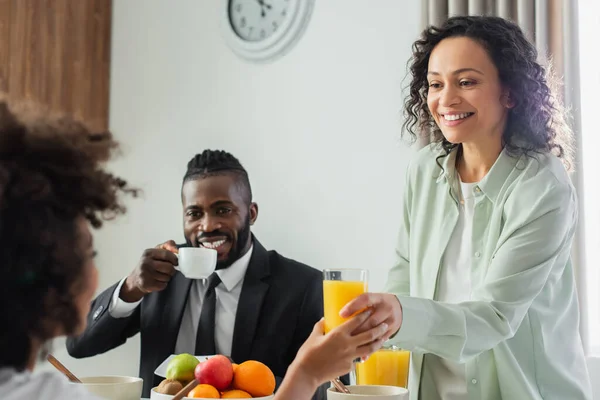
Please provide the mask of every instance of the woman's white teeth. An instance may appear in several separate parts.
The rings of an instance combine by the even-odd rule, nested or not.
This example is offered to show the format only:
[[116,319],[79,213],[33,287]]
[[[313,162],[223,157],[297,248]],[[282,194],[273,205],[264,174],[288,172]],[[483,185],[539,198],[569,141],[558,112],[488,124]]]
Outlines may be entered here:
[[219,240],[221,241],[211,242],[203,242],[202,245],[203,247],[211,249],[215,249],[219,247],[225,243],[227,241],[225,240]]
[[446,120],[453,121],[465,118],[471,115],[473,113],[464,113],[460,114],[444,115],[443,116]]

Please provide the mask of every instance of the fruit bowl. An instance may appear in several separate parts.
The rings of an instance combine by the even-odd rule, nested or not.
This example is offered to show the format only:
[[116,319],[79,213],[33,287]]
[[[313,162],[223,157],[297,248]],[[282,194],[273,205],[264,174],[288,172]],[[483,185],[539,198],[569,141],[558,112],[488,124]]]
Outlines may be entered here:
[[[174,397],[173,395],[169,395],[156,392],[155,388],[154,387],[151,391],[150,398],[152,400],[169,400],[173,398]],[[274,398],[274,394],[269,396],[263,397],[256,397],[252,399],[259,400],[269,400]],[[184,397],[183,400],[210,400],[212,399],[196,398],[192,398]],[[244,399],[238,399],[241,400],[246,400]]]
[[157,370],[163,369],[166,379],[162,380],[159,385],[151,390],[151,399],[162,400],[169,400],[187,384],[185,383],[194,380],[201,383],[192,389],[186,398],[206,399],[211,398],[226,398],[240,400],[244,398],[252,398],[251,394],[264,397],[253,397],[264,400],[273,399],[273,395],[263,396],[267,393],[273,393],[276,387],[276,378],[268,366],[257,360],[247,360],[239,364],[233,363],[229,357],[223,355],[205,356],[204,361],[199,357],[186,353],[182,353],[168,358]]

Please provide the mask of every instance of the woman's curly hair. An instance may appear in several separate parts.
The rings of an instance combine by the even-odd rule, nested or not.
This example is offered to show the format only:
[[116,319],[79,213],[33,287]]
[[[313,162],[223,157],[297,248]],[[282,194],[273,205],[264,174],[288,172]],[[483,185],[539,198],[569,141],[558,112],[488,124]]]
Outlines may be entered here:
[[403,125],[403,132],[408,133],[413,140],[422,135],[440,143],[448,155],[457,145],[446,140],[433,118],[427,106],[428,83],[427,76],[429,59],[433,50],[442,40],[452,37],[466,37],[475,40],[484,47],[498,70],[501,84],[508,89],[514,106],[509,112],[506,128],[503,134],[503,147],[511,154],[516,156],[551,152],[560,157],[568,170],[572,161],[572,132],[566,120],[566,114],[559,99],[555,95],[556,81],[550,69],[546,70],[538,61],[538,53],[534,45],[528,41],[520,28],[514,23],[498,17],[484,16],[460,16],[450,18],[439,27],[431,26],[424,30],[419,40],[415,41],[412,47],[413,54],[408,63],[412,79],[409,86],[409,95],[404,102],[404,114],[406,118]]
[[30,358],[32,338],[42,344],[55,335],[57,326],[69,335],[78,327],[79,317],[74,298],[85,285],[85,257],[81,243],[81,230],[78,222],[84,216],[93,227],[99,228],[103,221],[125,212],[125,208],[119,200],[119,193],[136,193],[125,181],[106,172],[101,166],[118,147],[110,132],[93,133],[84,125],[65,117],[52,117],[40,109],[26,107],[19,111],[11,109],[6,102],[0,100],[0,273],[3,285],[0,295],[0,365],[24,370]]

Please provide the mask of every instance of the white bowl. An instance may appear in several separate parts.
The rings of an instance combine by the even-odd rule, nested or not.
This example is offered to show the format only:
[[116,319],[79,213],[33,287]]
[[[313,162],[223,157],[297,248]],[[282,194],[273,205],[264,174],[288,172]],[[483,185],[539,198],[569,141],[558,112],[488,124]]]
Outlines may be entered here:
[[327,391],[327,400],[409,400],[409,393],[407,389],[401,387],[391,386],[369,385],[350,385],[347,386],[351,393],[352,394],[339,393],[334,387],[330,387]]
[[[150,397],[151,400],[169,400],[173,398],[174,396],[172,395],[168,395],[159,393],[154,390],[157,388],[152,388],[151,392]],[[256,398],[258,397],[252,398],[255,400],[269,400],[274,398],[274,394],[269,396],[263,397]],[[185,397],[181,400],[210,400],[212,399],[198,398],[191,398]],[[243,399],[238,399],[241,400],[245,400]]]
[[95,376],[91,377],[84,377],[80,379],[87,390],[99,397],[110,400],[140,400],[142,392],[143,381],[144,380],[138,377],[118,376]]

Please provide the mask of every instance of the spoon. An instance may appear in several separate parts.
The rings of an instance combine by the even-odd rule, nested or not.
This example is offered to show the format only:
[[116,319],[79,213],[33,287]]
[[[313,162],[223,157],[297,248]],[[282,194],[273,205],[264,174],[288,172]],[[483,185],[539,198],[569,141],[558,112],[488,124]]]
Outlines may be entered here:
[[193,389],[198,385],[198,380],[194,379],[191,381],[176,394],[174,396],[171,400],[180,400],[182,399],[189,394],[189,392]]
[[72,382],[78,383],[82,383],[80,379],[78,378],[68,369],[60,362],[53,356],[50,354],[48,354],[47,359],[54,367],[65,375]]
[[339,392],[348,394],[352,393],[349,390],[339,378],[336,378],[330,381],[334,386],[337,390]]

